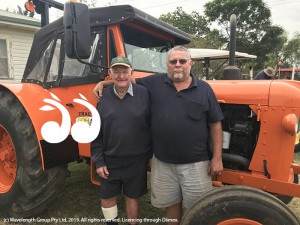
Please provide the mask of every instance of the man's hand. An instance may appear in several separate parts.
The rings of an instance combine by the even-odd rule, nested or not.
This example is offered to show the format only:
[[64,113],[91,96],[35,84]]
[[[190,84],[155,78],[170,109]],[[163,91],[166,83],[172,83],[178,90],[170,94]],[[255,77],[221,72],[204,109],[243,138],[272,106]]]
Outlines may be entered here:
[[108,166],[104,166],[97,168],[96,171],[99,176],[105,179],[107,179],[109,175],[109,173],[107,167]]
[[102,83],[103,82],[99,82],[95,87],[93,90],[93,93],[95,97],[97,100],[97,102],[99,102],[101,97],[102,97],[102,92],[104,87]]
[[212,176],[217,175],[221,175],[222,171],[223,171],[223,167],[222,158],[220,157],[214,157],[211,159],[210,166],[210,171],[209,171],[211,175]]

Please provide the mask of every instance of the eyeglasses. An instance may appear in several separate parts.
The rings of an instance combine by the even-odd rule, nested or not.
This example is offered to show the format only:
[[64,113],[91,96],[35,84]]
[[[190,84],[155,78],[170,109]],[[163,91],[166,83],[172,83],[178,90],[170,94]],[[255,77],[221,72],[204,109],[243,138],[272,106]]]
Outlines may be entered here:
[[174,60],[170,60],[169,63],[170,64],[174,65],[177,64],[178,60],[181,65],[182,63],[182,65],[187,63],[189,61],[186,59],[178,59],[180,60],[175,59]]

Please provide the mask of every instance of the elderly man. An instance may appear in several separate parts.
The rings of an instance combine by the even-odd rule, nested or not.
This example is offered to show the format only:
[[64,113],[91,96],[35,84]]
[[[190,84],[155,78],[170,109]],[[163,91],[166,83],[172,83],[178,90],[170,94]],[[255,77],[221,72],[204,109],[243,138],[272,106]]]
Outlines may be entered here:
[[108,220],[107,224],[118,224],[116,219],[118,214],[117,203],[117,197],[122,191],[125,196],[125,204],[127,217],[129,224],[136,224],[138,216],[138,199],[142,196],[147,193],[147,169],[150,152],[150,105],[148,92],[145,87],[135,84],[131,84],[130,80],[133,72],[129,59],[119,56],[111,60],[111,66],[109,73],[114,85],[104,90],[102,99],[97,108],[101,118],[102,124],[100,132],[97,138],[91,143],[91,157],[94,163],[101,182],[100,188],[101,206],[104,217]]
[[[151,133],[154,155],[152,161],[151,190],[151,202],[155,207],[166,208],[166,212],[167,218],[172,219],[167,224],[179,224],[182,217],[182,205],[187,208],[192,207],[198,200],[201,195],[212,188],[211,175],[215,174],[218,175],[223,171],[222,158],[222,132],[221,121],[223,117],[221,110],[212,89],[206,82],[198,80],[190,73],[192,62],[189,51],[185,48],[181,46],[176,46],[168,52],[167,63],[167,73],[157,74],[143,78],[133,80],[132,82],[140,84],[146,87],[150,95],[151,103]],[[94,90],[94,94],[98,100],[102,92],[103,86],[107,86],[109,82],[106,81],[98,83]],[[209,157],[209,136],[212,142],[212,149],[213,155],[211,159]]]

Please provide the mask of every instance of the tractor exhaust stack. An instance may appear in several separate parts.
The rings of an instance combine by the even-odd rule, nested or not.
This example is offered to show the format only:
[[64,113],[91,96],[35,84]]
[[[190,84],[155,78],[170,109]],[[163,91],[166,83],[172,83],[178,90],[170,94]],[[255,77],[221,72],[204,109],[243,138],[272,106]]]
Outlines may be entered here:
[[230,18],[230,34],[229,53],[229,66],[224,69],[223,74],[223,79],[226,80],[239,80],[241,79],[239,67],[238,69],[235,65],[235,59],[236,41],[236,15],[234,14],[232,14]]

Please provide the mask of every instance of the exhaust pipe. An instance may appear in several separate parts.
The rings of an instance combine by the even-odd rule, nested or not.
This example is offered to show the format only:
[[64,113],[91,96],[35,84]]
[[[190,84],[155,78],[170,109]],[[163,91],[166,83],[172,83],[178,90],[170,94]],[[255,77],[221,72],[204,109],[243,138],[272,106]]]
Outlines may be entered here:
[[236,15],[234,14],[232,14],[230,18],[230,34],[229,53],[229,66],[224,69],[223,72],[223,79],[226,80],[239,80],[241,79],[239,67],[238,69],[235,65],[235,59],[236,41]]

